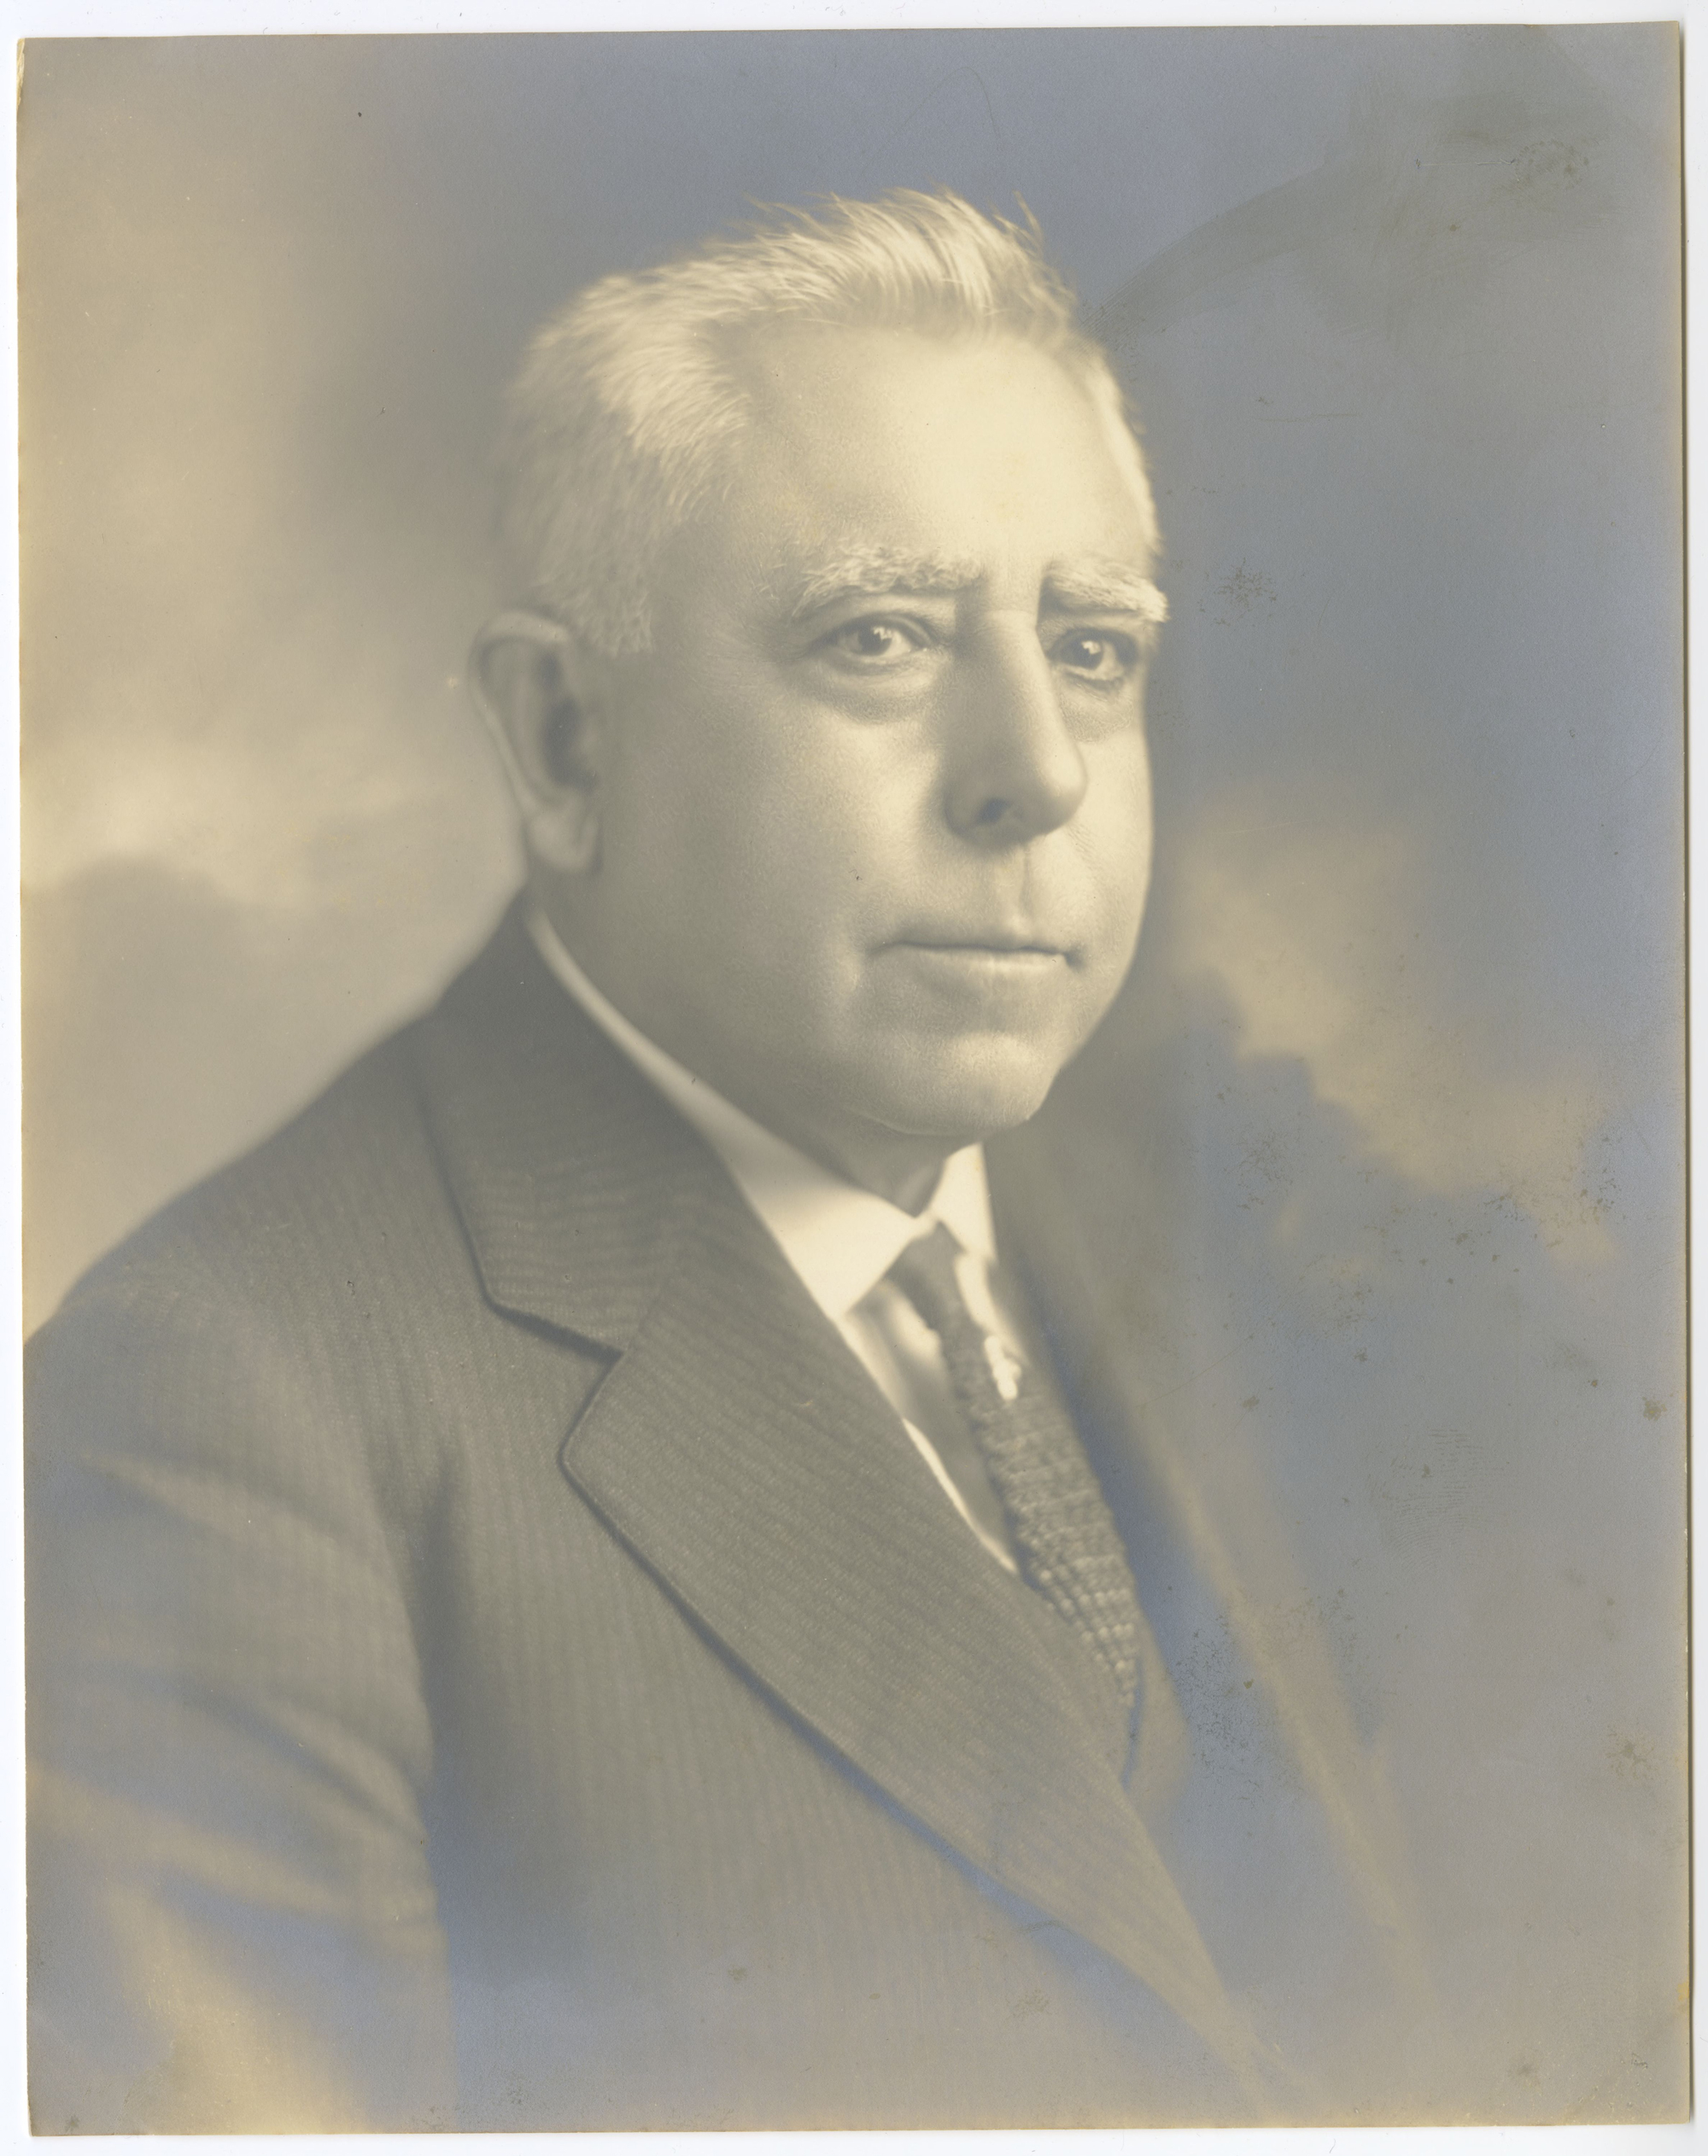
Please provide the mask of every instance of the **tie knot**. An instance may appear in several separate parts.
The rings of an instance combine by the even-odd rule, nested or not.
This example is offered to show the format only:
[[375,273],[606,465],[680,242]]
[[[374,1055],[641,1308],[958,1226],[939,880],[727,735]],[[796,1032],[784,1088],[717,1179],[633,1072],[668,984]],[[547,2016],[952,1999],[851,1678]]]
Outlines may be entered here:
[[952,1380],[965,1407],[1012,1403],[1019,1394],[1024,1369],[1000,1335],[970,1307],[956,1267],[964,1248],[952,1231],[941,1222],[904,1249],[892,1267],[888,1277],[912,1305],[925,1324],[937,1335],[949,1364]]
[[962,1247],[953,1231],[939,1220],[929,1231],[908,1245],[893,1262],[889,1276],[933,1331],[941,1334],[951,1318],[964,1314],[966,1306],[955,1269]]

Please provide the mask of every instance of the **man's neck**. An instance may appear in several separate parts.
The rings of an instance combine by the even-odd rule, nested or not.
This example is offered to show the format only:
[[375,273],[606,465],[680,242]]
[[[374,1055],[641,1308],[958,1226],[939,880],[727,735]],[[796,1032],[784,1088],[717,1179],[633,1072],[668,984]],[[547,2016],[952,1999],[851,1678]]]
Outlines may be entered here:
[[611,996],[537,892],[529,899],[535,936],[566,986],[638,1060],[659,1057],[748,1119],[853,1187],[880,1197],[906,1213],[917,1215],[927,1207],[939,1188],[945,1163],[965,1142],[912,1136],[845,1119],[846,1127],[826,1128],[820,1121],[804,1122],[788,1114],[786,1105],[752,1098],[642,1025]]

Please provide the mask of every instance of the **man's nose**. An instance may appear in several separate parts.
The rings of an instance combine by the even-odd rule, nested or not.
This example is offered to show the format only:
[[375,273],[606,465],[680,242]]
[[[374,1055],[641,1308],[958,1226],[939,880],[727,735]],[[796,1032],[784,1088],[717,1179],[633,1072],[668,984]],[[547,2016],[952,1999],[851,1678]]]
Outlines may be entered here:
[[962,679],[960,710],[955,714],[945,806],[948,821],[958,835],[995,848],[1022,844],[1062,825],[1072,817],[1085,794],[1088,774],[1080,747],[1063,715],[1054,671],[1032,622],[1018,620],[987,624],[977,659]]

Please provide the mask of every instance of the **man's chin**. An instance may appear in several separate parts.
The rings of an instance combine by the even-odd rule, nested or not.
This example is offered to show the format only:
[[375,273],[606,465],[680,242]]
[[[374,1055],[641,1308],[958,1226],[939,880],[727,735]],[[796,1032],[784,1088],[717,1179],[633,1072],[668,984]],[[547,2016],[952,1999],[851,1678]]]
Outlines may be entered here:
[[869,1118],[900,1135],[945,1142],[955,1149],[994,1137],[1027,1124],[1042,1107],[1068,1055],[1041,1055],[1033,1045],[1019,1053],[1005,1043],[989,1047],[974,1043],[948,1057],[921,1057],[903,1068],[891,1067],[869,1096],[865,1112]]

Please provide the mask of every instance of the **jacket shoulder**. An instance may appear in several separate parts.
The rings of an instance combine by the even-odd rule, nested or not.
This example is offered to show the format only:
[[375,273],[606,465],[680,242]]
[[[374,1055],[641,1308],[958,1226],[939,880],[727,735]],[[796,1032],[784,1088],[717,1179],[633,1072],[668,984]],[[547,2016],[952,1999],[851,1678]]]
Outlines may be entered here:
[[217,1306],[256,1294],[283,1312],[300,1277],[305,1284],[334,1269],[360,1274],[393,1238],[427,1236],[447,1207],[413,1075],[413,1044],[423,1021],[416,1020],[369,1050],[271,1136],[170,1201],[97,1262],[74,1284],[36,1341],[98,1309],[165,1314],[204,1299]]

